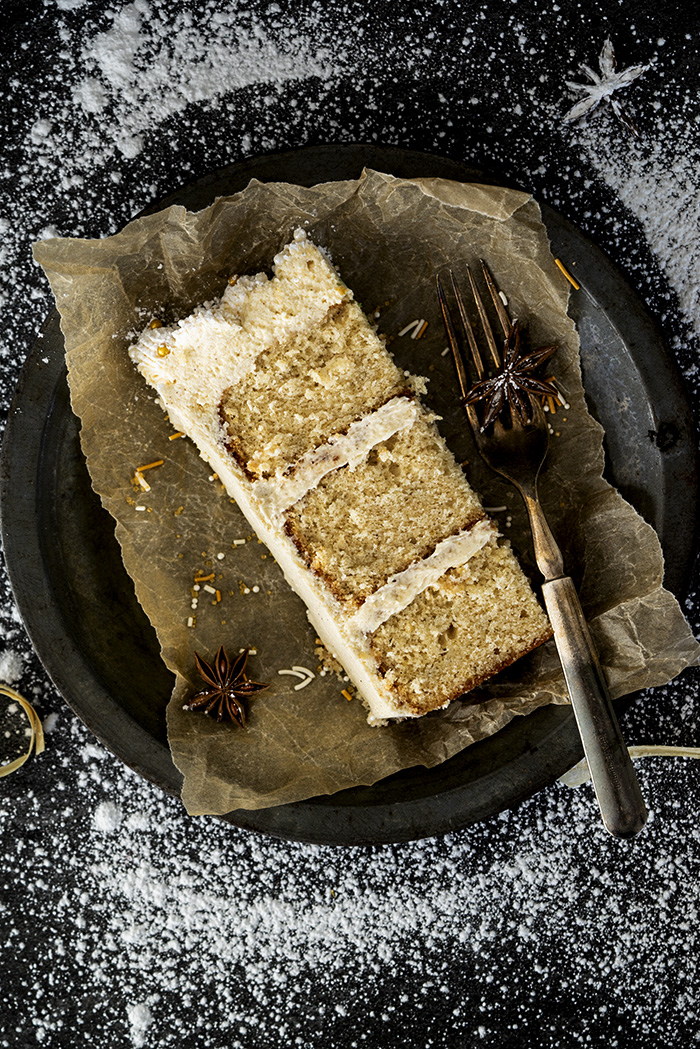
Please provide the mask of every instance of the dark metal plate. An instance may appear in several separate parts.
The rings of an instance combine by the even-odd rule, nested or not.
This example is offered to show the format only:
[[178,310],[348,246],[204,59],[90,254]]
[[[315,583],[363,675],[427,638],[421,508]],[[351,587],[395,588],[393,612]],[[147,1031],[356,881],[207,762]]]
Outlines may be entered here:
[[[127,765],[168,792],[179,794],[182,778],[172,763],[166,741],[164,713],[173,680],[159,659],[159,646],[123,567],[112,521],[93,492],[80,449],[77,421],[70,409],[58,315],[54,312],[47,320],[28,359],[12,407],[3,447],[0,488],[4,550],[17,603],[36,651],[59,691],[92,732]],[[542,207],[553,250],[573,268],[591,295],[577,295],[571,306],[581,337],[585,384],[592,412],[605,426],[609,478],[658,531],[666,558],[666,584],[681,593],[695,555],[698,523],[697,462],[691,414],[677,369],[643,306],[605,255],[556,212]],[[551,783],[582,756],[576,726],[568,709],[548,708],[514,721],[494,737],[473,746],[435,769],[410,769],[372,786],[265,810],[235,812],[224,818],[237,825],[290,839],[333,844],[393,842],[440,834],[495,815]],[[364,165],[405,177],[433,176],[466,181],[491,181],[487,175],[452,160],[399,149],[352,145],[315,147],[245,161],[205,177],[153,205],[152,211],[177,202],[195,211],[245,186],[253,178],[311,185],[323,181],[358,177]],[[625,397],[624,423],[618,406]]]

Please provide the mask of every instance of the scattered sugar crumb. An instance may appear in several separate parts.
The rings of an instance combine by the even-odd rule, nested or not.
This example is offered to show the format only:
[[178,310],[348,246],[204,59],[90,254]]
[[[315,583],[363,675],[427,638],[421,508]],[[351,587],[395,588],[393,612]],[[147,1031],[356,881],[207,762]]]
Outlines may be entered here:
[[0,654],[0,682],[12,686],[17,684],[20,680],[23,674],[24,662],[23,657],[15,651],[7,649]]
[[94,824],[97,830],[106,833],[110,833],[118,830],[122,820],[122,812],[119,806],[111,802],[104,802],[98,806],[95,812],[94,819]]
[[130,1031],[133,1046],[139,1048],[147,1045],[147,1033],[153,1022],[153,1015],[150,1007],[147,1003],[143,1002],[128,1006],[127,1013],[131,1031]]

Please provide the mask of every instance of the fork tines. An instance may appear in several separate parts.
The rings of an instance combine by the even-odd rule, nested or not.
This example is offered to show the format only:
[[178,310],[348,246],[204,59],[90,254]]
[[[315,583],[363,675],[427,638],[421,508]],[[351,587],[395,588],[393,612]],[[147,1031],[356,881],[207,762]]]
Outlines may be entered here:
[[[554,344],[523,353],[519,321],[511,322],[504,300],[486,263],[481,261],[483,276],[504,336],[502,359],[485,305],[471,270],[467,267],[471,291],[485,341],[489,349],[495,371],[487,379],[474,328],[469,318],[460,289],[450,271],[450,277],[455,301],[476,376],[473,386],[469,382],[467,369],[462,355],[455,321],[439,276],[437,280],[438,297],[462,392],[462,402],[471,425],[482,433],[493,423],[499,425],[498,416],[508,407],[511,425],[530,426],[542,411],[538,397],[557,397],[557,390],[551,380],[538,378],[532,373],[558,349]],[[474,404],[483,399],[486,403],[483,421],[479,424]]]
[[[438,297],[451,351],[457,372],[462,398],[466,398],[472,386],[460,347],[460,343],[453,317],[442,282],[439,275],[436,279]],[[473,326],[468,314],[460,288],[455,279],[454,274],[450,269],[449,274],[453,294],[475,372],[477,381],[483,380],[486,371]],[[502,366],[501,357],[492,325],[472,270],[468,265],[466,268],[472,295],[479,319],[494,367],[498,371]],[[507,339],[513,327],[500,291],[485,261],[480,260],[483,276],[504,335]],[[466,410],[472,424],[478,423],[474,409],[467,405]]]

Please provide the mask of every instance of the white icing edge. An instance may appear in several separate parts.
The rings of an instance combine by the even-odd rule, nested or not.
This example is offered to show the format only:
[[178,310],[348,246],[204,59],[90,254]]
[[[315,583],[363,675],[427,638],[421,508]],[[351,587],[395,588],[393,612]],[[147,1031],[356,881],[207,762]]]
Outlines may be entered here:
[[353,617],[350,625],[359,631],[371,634],[390,617],[406,608],[416,597],[436,582],[449,569],[464,564],[493,537],[498,534],[492,522],[483,518],[470,528],[447,538],[438,544],[432,554],[389,578],[386,583],[367,598],[360,609]]
[[375,723],[405,715],[395,709],[392,692],[377,675],[375,660],[366,634],[350,629],[350,617],[319,577],[312,572],[301,558],[291,538],[280,529],[277,515],[270,517],[255,495],[255,486],[218,443],[213,442],[207,429],[180,417],[176,407],[165,404],[173,426],[188,431],[201,455],[217,473],[228,493],[238,504],[244,515],[276,560],[290,586],[306,604],[308,617],[325,647],[339,660],[367,703],[370,713],[367,721]]
[[254,482],[253,495],[267,514],[272,518],[278,517],[310,491],[329,473],[344,466],[353,468],[363,461],[372,449],[398,432],[412,426],[420,411],[414,400],[396,396],[373,412],[352,423],[345,434],[334,435],[329,441],[305,454],[296,464],[290,476]]
[[[227,285],[220,299],[198,306],[186,317],[172,325],[145,329],[129,349],[129,355],[147,381],[169,406],[178,399],[182,407],[203,422],[208,416],[212,439],[217,440],[219,425],[218,411],[224,391],[242,380],[254,368],[257,356],[277,340],[284,340],[319,323],[331,307],[353,300],[353,292],[345,285],[325,253],[310,241],[303,230],[297,229],[292,240],[274,259],[275,276],[271,281],[264,273],[241,277],[233,284]],[[294,292],[300,303],[295,311],[289,312],[282,303],[288,289]],[[252,319],[247,308],[253,301],[263,313],[261,319]],[[314,263],[313,273],[307,269],[306,261]],[[162,356],[158,353],[161,346],[168,351]]]

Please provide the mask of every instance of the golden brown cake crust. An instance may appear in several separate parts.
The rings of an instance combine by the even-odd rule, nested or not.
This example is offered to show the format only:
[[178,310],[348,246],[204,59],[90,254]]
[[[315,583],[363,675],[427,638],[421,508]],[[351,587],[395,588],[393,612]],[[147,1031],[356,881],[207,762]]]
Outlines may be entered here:
[[[444,696],[440,695],[440,703],[446,705],[467,695],[479,686],[518,661],[551,639],[554,635],[550,626],[526,648],[521,648],[510,658],[492,666],[488,671],[464,680],[449,693]],[[394,687],[396,711],[397,717],[420,717],[436,709],[435,698],[429,695],[424,701],[413,700]],[[389,668],[385,665],[378,663],[378,671],[385,678]]]

